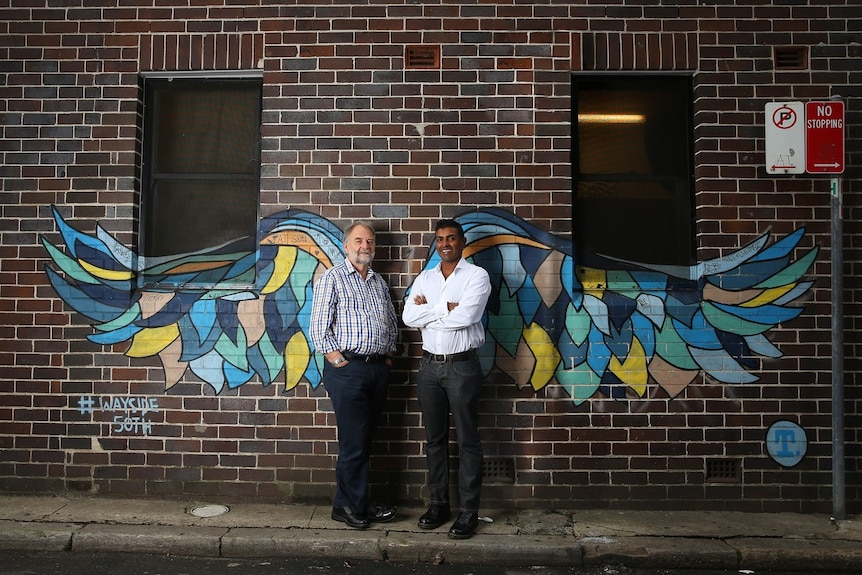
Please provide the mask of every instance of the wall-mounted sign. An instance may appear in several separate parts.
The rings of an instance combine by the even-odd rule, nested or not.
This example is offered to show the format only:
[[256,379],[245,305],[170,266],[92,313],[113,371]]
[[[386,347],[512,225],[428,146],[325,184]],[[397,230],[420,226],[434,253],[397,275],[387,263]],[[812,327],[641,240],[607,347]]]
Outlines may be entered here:
[[768,174],[826,174],[843,173],[845,164],[844,155],[844,102],[837,100],[832,101],[792,102],[774,102],[765,104],[765,150],[766,170]]
[[844,103],[840,101],[823,101],[819,102],[807,102],[805,115],[806,169],[807,173],[843,173],[845,164],[844,155]]
[[771,458],[783,467],[792,467],[800,463],[806,454],[808,445],[806,432],[797,424],[787,420],[775,422],[768,430],[766,439],[767,449]]
[[767,103],[765,110],[765,128],[766,170],[768,174],[794,174],[805,173],[805,121],[804,117],[805,109],[802,102],[784,102],[782,103]]

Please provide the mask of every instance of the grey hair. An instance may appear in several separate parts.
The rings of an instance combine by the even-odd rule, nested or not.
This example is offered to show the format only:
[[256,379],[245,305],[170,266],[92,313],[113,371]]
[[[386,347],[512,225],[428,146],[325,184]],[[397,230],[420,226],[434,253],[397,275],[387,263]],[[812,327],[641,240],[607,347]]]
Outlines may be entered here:
[[376,238],[376,233],[374,229],[370,223],[366,221],[362,220],[354,221],[350,226],[348,226],[344,232],[342,241],[345,243],[348,241],[350,235],[354,229],[358,226],[364,227],[372,233],[372,236]]

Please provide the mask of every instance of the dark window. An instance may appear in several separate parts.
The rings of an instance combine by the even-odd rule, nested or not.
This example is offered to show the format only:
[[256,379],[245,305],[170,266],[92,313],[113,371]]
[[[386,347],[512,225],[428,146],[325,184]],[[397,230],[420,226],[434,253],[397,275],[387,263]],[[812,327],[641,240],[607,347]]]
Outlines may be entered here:
[[573,226],[579,263],[599,266],[597,254],[641,262],[684,265],[694,264],[691,80],[684,76],[640,75],[575,75],[573,79],[573,124],[572,153],[574,189]]
[[[255,250],[258,217],[260,161],[261,83],[260,79],[236,78],[144,78],[144,108],[141,251],[148,265],[166,257],[205,251],[231,259],[237,259]],[[144,277],[145,284],[152,279]]]

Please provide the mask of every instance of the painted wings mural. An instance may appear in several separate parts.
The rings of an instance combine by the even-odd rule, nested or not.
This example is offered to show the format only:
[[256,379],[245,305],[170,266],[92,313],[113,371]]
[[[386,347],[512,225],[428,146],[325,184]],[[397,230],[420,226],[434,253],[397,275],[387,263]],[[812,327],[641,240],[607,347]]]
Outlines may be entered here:
[[[290,209],[262,220],[257,253],[233,253],[229,246],[149,262],[139,267],[137,255],[113,239],[100,225],[94,237],[74,230],[54,209],[54,216],[69,255],[43,238],[42,242],[60,273],[48,265],[45,270],[56,292],[68,305],[89,319],[96,332],[87,337],[96,344],[108,345],[130,342],[125,355],[132,357],[158,356],[163,365],[167,389],[179,381],[188,369],[216,391],[242,386],[256,375],[266,387],[284,371],[286,389],[291,389],[304,379],[317,388],[322,372],[321,358],[312,353],[307,335],[314,277],[344,257],[340,230],[322,217]],[[138,288],[138,274],[146,275],[148,285],[165,287]]]
[[[468,238],[464,256],[489,271],[493,287],[486,313],[486,344],[482,354],[486,373],[495,365],[513,376],[519,385],[529,385],[537,391],[556,380],[578,405],[596,393],[620,399],[630,392],[642,398],[651,379],[674,398],[702,371],[721,383],[749,383],[758,379],[748,371],[755,367],[754,356],[777,358],[783,354],[763,335],[773,327],[797,317],[804,309],[793,305],[814,283],[800,280],[818,256],[816,247],[794,261],[792,253],[805,233],[804,228],[769,246],[767,234],[728,256],[689,267],[648,265],[622,261],[615,269],[592,269],[575,264],[572,243],[556,237],[501,210],[489,209],[464,214],[458,218]],[[426,269],[440,260],[436,253],[429,258]]]
[[[702,371],[721,383],[753,382],[754,357],[781,357],[782,353],[764,335],[774,326],[797,317],[804,308],[794,305],[814,283],[801,280],[817,256],[817,248],[793,259],[804,228],[769,246],[766,234],[733,254],[688,268],[620,262],[609,270],[577,266],[570,241],[558,238],[500,209],[481,209],[457,217],[468,236],[464,256],[488,270],[494,289],[485,315],[486,343],[481,354],[486,373],[496,368],[510,374],[518,384],[537,391],[554,382],[562,386],[577,405],[598,393],[608,397],[644,396],[651,381],[675,397]],[[230,246],[143,263],[99,226],[95,235],[86,235],[69,226],[55,209],[55,217],[66,251],[42,239],[55,267],[45,267],[50,282],[64,302],[87,318],[96,331],[88,339],[103,346],[129,342],[125,354],[132,357],[160,357],[168,389],[190,371],[218,392],[243,385],[256,376],[266,387],[283,374],[287,390],[304,380],[316,388],[320,382],[323,360],[311,351],[307,334],[314,277],[344,257],[340,230],[322,217],[293,209],[263,219],[256,254],[233,253]],[[147,285],[159,287],[138,288],[138,275],[147,275]],[[432,249],[425,268],[440,261]]]

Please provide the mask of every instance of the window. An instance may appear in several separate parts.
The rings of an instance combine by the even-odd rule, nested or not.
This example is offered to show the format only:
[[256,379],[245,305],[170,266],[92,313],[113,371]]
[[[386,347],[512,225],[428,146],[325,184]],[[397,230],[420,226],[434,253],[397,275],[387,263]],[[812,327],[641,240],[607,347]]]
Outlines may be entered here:
[[[261,80],[257,78],[209,77],[144,77],[142,200],[141,219],[141,253],[146,267],[174,256],[206,251],[208,257],[216,255],[222,261],[234,261],[255,252],[258,219],[261,133]],[[197,275],[190,281],[207,284],[206,275]],[[239,283],[253,283],[254,277],[233,278]],[[144,284],[156,281],[154,277],[143,277]],[[220,281],[220,275],[213,273],[210,282]],[[188,275],[176,280],[188,282]]]
[[573,115],[572,154],[574,189],[573,228],[579,264],[600,266],[599,254],[648,263],[686,265],[694,264],[693,201],[692,94],[690,77],[678,75],[574,75],[573,80]]

